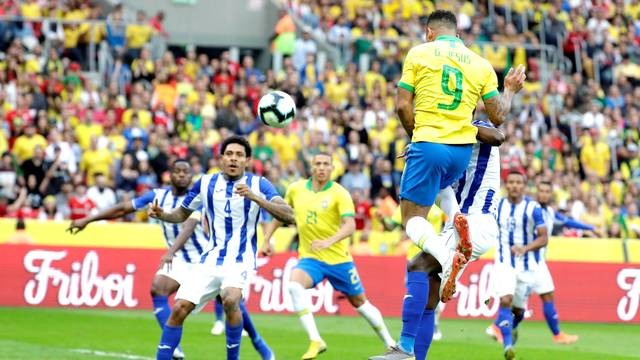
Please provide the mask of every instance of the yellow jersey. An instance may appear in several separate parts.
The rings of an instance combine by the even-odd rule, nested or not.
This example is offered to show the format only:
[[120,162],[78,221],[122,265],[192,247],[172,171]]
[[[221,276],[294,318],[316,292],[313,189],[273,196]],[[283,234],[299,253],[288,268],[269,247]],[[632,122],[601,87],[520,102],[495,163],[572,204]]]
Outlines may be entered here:
[[489,62],[465,46],[459,38],[451,36],[440,36],[434,41],[421,44],[412,48],[405,58],[399,87],[414,93],[415,123],[412,142],[428,142],[448,144],[475,144],[477,130],[472,124],[473,113],[480,98],[486,100],[499,94],[497,76],[493,68]]
[[[442,230],[445,221],[447,216],[438,206],[434,204],[431,208],[427,217],[427,221],[432,225],[436,233],[439,234]],[[419,247],[412,243],[407,249],[406,258],[409,260],[422,251]],[[392,222],[399,226],[402,224],[401,210],[400,206],[398,206],[391,217]]]
[[335,243],[328,248],[318,251],[313,251],[310,246],[314,240],[325,240],[336,234],[341,225],[341,218],[349,216],[355,216],[355,210],[353,201],[348,191],[339,184],[330,180],[322,190],[317,192],[313,191],[311,180],[299,180],[289,185],[284,200],[293,208],[299,239],[299,246],[298,250],[300,258],[312,258],[328,264],[337,264],[352,261],[347,238]]

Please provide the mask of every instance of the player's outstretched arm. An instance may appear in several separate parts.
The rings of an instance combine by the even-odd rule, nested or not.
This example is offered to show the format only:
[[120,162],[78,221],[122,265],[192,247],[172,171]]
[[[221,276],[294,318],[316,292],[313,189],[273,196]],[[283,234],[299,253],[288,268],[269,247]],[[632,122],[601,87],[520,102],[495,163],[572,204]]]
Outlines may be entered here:
[[169,272],[171,269],[172,261],[175,254],[178,250],[180,250],[192,235],[200,221],[196,218],[190,216],[184,223],[180,232],[176,238],[172,246],[170,247],[162,258],[159,266],[159,270],[160,269],[167,264]]
[[414,93],[404,88],[399,87],[397,91],[397,113],[402,124],[409,137],[412,138],[415,123],[413,102],[414,98]]
[[524,82],[526,78],[524,65],[520,65],[516,69],[512,68],[509,71],[504,80],[504,90],[502,94],[484,100],[485,110],[490,120],[495,126],[499,126],[504,123],[511,110],[511,106],[514,95],[522,89]]
[[356,228],[355,224],[355,220],[353,216],[344,216],[341,221],[341,226],[335,234],[331,237],[327,239],[323,240],[316,240],[312,242],[311,247],[315,251],[325,249],[329,247],[335,243],[340,241],[348,237],[352,236]]
[[149,216],[157,219],[164,222],[175,223],[181,223],[185,221],[192,214],[193,210],[180,206],[171,210],[170,212],[165,212],[158,204],[157,200],[149,207],[148,214]]
[[67,231],[72,234],[76,234],[81,231],[89,224],[96,221],[105,220],[109,220],[119,218],[135,211],[133,204],[129,201],[121,202],[94,215],[85,217],[81,219],[75,220],[72,221]]
[[477,140],[485,144],[493,146],[500,146],[505,140],[505,136],[499,129],[482,126],[476,126],[478,130],[476,137]]

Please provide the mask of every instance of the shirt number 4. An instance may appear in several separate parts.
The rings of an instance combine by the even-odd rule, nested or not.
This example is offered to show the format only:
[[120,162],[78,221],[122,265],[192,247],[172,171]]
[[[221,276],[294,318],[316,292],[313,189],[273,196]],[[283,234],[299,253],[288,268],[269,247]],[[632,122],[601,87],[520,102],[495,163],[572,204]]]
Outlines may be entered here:
[[[449,104],[438,103],[437,107],[441,110],[446,110],[450,111],[454,110],[458,108],[461,102],[463,90],[463,76],[462,72],[458,69],[454,67],[448,65],[444,65],[442,70],[442,74],[441,83],[442,91],[447,95],[454,97],[453,102]],[[455,86],[452,90],[449,85],[452,74],[454,76],[454,80]]]

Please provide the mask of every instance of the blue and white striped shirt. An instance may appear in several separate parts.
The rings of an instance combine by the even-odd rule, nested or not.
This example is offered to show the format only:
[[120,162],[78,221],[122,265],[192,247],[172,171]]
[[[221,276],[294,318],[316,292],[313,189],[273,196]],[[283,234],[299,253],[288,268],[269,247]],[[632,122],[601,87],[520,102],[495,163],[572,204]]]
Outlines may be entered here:
[[[150,204],[157,200],[160,207],[165,211],[170,211],[181,204],[186,197],[186,194],[179,196],[175,196],[172,192],[171,188],[159,188],[147,192],[140,196],[133,199],[132,203],[134,210],[139,210],[145,208]],[[189,240],[184,245],[176,255],[181,257],[188,263],[198,263],[208,241],[203,232],[202,226],[198,225],[195,229]],[[167,247],[171,247],[182,229],[182,224],[175,224],[160,222]]]
[[205,175],[195,183],[182,203],[183,208],[195,211],[202,206],[209,229],[209,241],[201,258],[201,262],[214,260],[216,265],[221,266],[231,263],[242,263],[254,270],[257,250],[257,230],[260,214],[260,208],[257,203],[235,193],[234,189],[236,184],[246,183],[253,193],[263,197],[268,201],[280,196],[273,185],[265,178],[247,172],[239,179],[235,181],[227,181],[222,172],[210,175]]
[[[478,142],[473,147],[471,158],[467,169],[459,181],[452,186],[462,213],[469,215],[482,214],[495,214],[500,186],[500,167],[499,148]],[[485,122],[476,121],[473,125],[490,127],[493,126]]]
[[498,248],[496,254],[496,261],[503,263],[507,263],[518,270],[532,270],[536,268],[539,262],[543,260],[539,249],[525,253],[522,257],[515,257],[510,250],[513,245],[526,245],[534,241],[537,237],[537,228],[546,226],[541,208],[537,202],[525,196],[519,204],[511,204],[508,199],[504,198],[499,201],[497,214],[499,229],[499,239]]

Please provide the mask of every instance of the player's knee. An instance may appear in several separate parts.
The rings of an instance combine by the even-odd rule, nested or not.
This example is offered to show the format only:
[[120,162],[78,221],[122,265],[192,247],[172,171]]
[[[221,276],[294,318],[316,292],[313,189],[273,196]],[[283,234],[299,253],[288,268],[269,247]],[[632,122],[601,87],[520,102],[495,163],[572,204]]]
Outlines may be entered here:
[[406,233],[411,239],[418,238],[421,233],[422,233],[424,228],[429,225],[424,217],[417,216],[408,217],[405,228]]
[[301,297],[304,293],[305,289],[304,288],[300,283],[293,281],[292,281],[288,283],[288,285],[287,290],[293,298],[297,298]]
[[516,317],[520,317],[524,316],[525,310],[522,308],[512,308],[512,312]]
[[507,296],[502,296],[500,299],[500,306],[503,307],[510,307],[512,306],[513,296],[511,295],[505,295]]
[[548,292],[550,293],[541,294],[540,297],[543,302],[552,302],[553,300],[553,292]]
[[194,308],[194,304],[184,300],[177,300],[172,309],[170,320],[175,323],[181,324],[184,320],[191,312]]
[[350,303],[354,308],[358,308],[365,304],[366,302],[366,298],[363,293],[358,295],[352,296],[347,297]]

